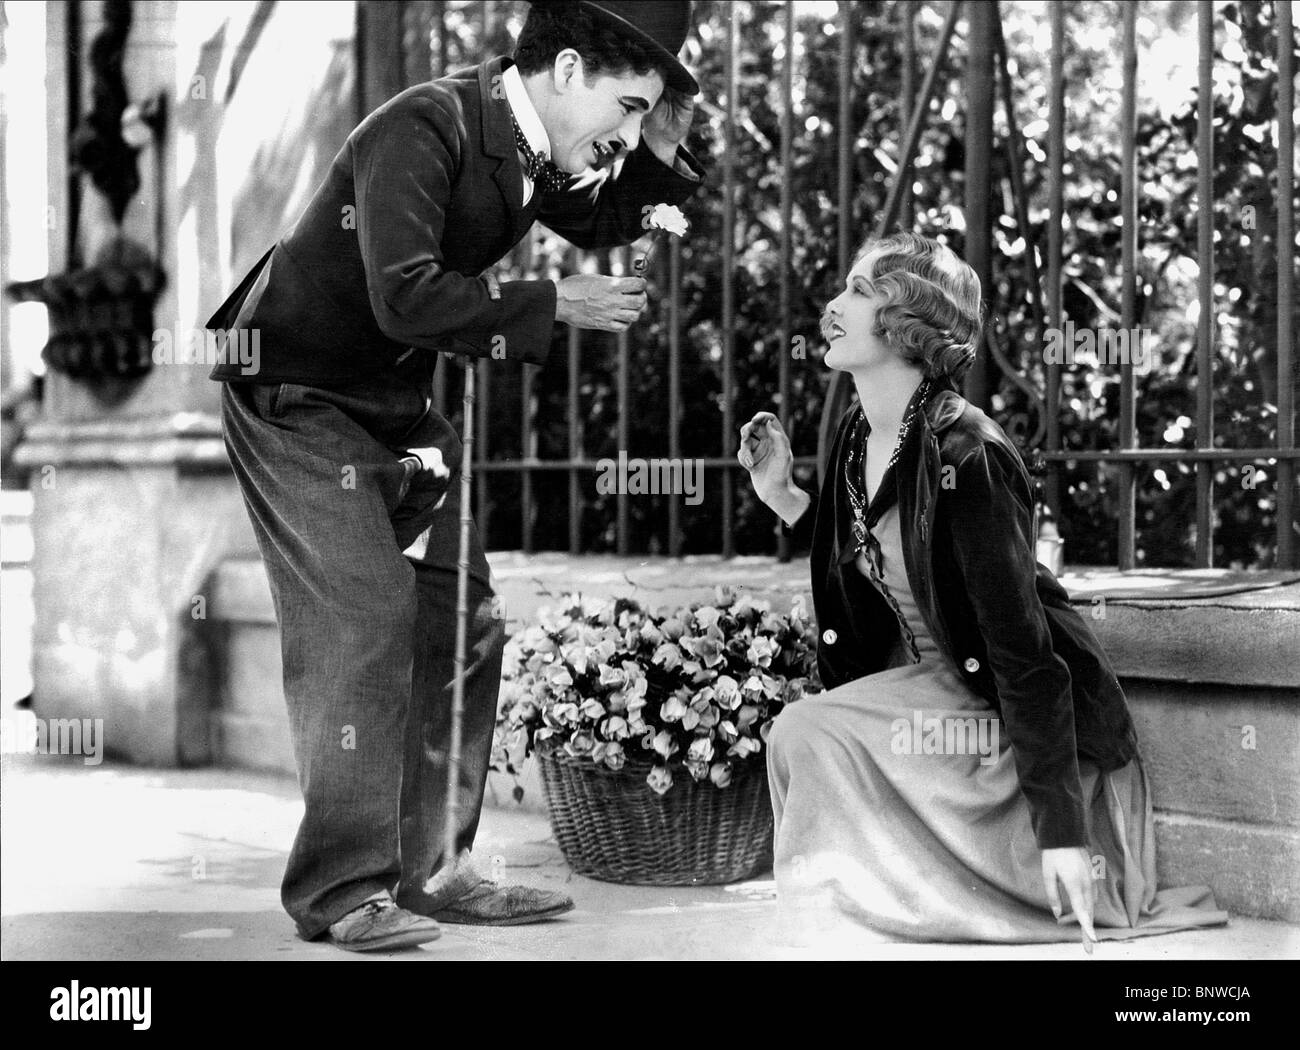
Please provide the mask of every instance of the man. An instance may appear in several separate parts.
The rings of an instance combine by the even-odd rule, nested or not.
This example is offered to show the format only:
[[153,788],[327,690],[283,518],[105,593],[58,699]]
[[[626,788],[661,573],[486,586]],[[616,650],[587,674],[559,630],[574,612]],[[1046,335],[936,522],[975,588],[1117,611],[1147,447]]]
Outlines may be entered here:
[[[533,4],[513,61],[501,59],[409,89],[376,110],[354,130],[300,219],[209,321],[210,329],[260,331],[260,371],[244,376],[237,360],[217,365],[226,441],[267,568],[281,630],[285,688],[305,811],[286,869],[281,899],[304,939],[325,936],[350,951],[383,949],[433,940],[443,922],[514,924],[549,918],[573,907],[566,895],[488,883],[468,863],[481,808],[497,703],[502,636],[483,550],[473,536],[457,858],[442,855],[454,653],[459,497],[450,469],[460,463],[460,442],[428,397],[438,351],[540,364],[546,360],[555,321],[600,331],[625,331],[646,307],[644,280],[593,275],[500,283],[487,272],[539,221],[584,249],[626,244],[640,236],[646,205],[680,202],[698,186],[702,171],[683,146],[698,85],[676,57],[691,23],[688,1]],[[417,473],[402,461],[409,450],[420,450]],[[428,530],[423,554],[403,555]]]

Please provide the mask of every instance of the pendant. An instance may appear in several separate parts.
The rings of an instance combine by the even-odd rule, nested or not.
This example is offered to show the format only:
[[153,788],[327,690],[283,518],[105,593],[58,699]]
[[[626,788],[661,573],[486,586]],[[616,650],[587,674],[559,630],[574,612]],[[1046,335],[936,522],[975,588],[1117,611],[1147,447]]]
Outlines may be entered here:
[[868,532],[864,522],[861,518],[855,518],[851,526],[851,530],[857,545],[861,548],[866,545]]

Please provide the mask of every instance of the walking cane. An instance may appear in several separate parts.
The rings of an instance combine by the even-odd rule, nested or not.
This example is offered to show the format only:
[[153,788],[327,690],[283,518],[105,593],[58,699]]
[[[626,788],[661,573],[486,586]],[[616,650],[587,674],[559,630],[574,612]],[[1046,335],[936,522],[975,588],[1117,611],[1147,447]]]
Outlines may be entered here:
[[[424,889],[429,893],[441,881],[455,876],[457,855],[456,840],[458,827],[465,670],[468,646],[470,538],[473,521],[471,510],[471,470],[473,447],[476,369],[473,361],[466,361],[464,372],[463,425],[455,640],[452,691],[451,720],[448,748],[448,775],[444,829],[444,855],[442,868],[427,880]],[[441,478],[451,473],[443,461],[440,448],[430,447],[409,450],[401,459],[406,474],[401,491],[404,495],[416,473],[430,470]],[[445,494],[436,506],[440,508],[445,500]]]
[[448,778],[444,833],[444,867],[453,870],[457,857],[457,842],[465,668],[467,655],[469,606],[468,601],[470,542],[473,521],[471,511],[471,471],[473,443],[476,372],[475,362],[467,359],[464,372],[462,461],[460,482],[461,488],[455,645],[450,737],[448,755]]

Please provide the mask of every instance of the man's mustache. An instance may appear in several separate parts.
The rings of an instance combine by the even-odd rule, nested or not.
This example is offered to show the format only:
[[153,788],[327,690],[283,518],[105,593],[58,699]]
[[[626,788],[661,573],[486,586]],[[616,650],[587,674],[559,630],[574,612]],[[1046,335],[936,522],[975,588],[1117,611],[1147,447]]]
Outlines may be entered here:
[[610,166],[619,160],[625,153],[622,143],[596,140],[595,144],[598,148],[596,169],[601,170]]

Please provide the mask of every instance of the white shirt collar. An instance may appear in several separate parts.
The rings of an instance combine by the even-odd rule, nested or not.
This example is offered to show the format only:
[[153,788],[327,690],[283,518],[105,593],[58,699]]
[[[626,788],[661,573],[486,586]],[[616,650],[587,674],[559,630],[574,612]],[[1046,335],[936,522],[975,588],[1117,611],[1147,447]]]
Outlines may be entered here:
[[550,154],[550,142],[544,126],[526,90],[517,65],[511,65],[502,73],[502,81],[508,103],[531,148],[549,158]]

